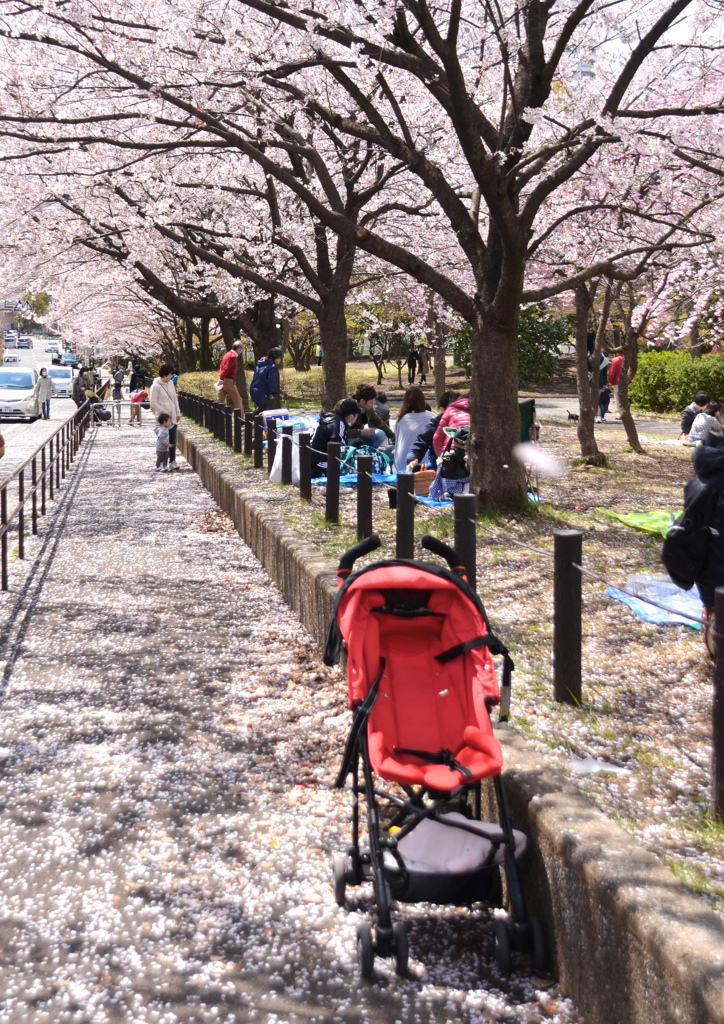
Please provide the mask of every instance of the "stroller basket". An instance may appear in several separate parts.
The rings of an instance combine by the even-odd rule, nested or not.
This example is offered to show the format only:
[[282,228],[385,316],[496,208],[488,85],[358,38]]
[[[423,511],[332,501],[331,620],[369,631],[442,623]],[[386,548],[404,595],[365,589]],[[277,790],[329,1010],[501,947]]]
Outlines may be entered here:
[[[516,863],[527,847],[524,834],[514,831],[501,779],[503,754],[491,724],[491,709],[502,703],[501,718],[506,718],[513,665],[505,645],[492,633],[483,604],[468,584],[455,551],[431,537],[422,538],[422,545],[447,560],[447,569],[433,562],[402,560],[377,562],[352,573],[355,558],[380,546],[375,535],[350,550],[341,560],[338,572],[340,584],[325,652],[326,664],[336,663],[346,648],[349,703],[354,716],[336,785],[343,788],[351,775],[353,800],[352,842],[346,854],[334,860],[335,897],[343,906],[346,886],[371,880],[377,909],[374,933],[367,923],[358,929],[358,957],[363,977],[371,977],[375,955],[394,956],[398,973],[407,973],[407,938],[404,920],[392,921],[391,901],[500,905],[502,890],[500,871],[504,867],[516,936],[532,947],[541,970],[542,934],[538,923],[527,918]],[[501,824],[481,822],[481,781],[485,779],[493,780]],[[510,967],[510,942],[506,921],[495,918],[496,955],[503,970]],[[368,850],[360,847],[359,796],[363,794],[368,810]],[[503,656],[502,688],[498,684],[492,655]],[[376,779],[395,788],[382,789]]]

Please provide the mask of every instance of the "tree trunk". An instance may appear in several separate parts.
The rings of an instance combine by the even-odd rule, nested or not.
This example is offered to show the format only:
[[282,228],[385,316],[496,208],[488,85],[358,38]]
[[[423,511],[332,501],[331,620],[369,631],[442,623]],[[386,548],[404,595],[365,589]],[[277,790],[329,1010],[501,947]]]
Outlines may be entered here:
[[446,348],[445,339],[442,334],[439,322],[436,326],[436,339],[434,343],[434,350],[433,354],[434,362],[434,386],[436,401],[439,407],[440,398],[446,389]]
[[196,369],[196,355],[193,342],[194,336],[194,322],[190,319],[185,320],[185,345],[184,349],[185,367],[187,371],[192,372]]
[[695,320],[690,329],[690,350],[692,359],[701,358],[702,354],[702,345],[700,338],[698,320]]
[[318,316],[319,332],[319,342],[323,350],[322,371],[322,389],[321,404],[324,411],[330,410],[340,401],[346,397],[347,330],[345,314],[345,303],[346,291],[334,290],[323,304]]
[[525,496],[525,475],[523,467],[513,456],[512,449],[520,440],[520,417],[518,403],[518,304],[506,300],[505,317],[493,307],[474,325],[471,366],[469,458],[471,473],[470,491],[477,496],[479,509],[519,510]]
[[[577,431],[582,457],[591,465],[605,465],[605,455],[599,450],[595,437],[594,428],[597,405],[594,404],[592,390],[588,377],[588,358],[587,347],[588,319],[595,295],[595,286],[592,294],[584,284],[575,290],[576,308],[576,357],[577,387],[579,402],[579,419]],[[594,377],[598,377],[597,368],[593,361]]]
[[623,354],[624,358],[618,385],[618,402],[620,418],[624,426],[629,443],[632,449],[639,454],[644,454],[630,408],[630,402],[628,394],[628,387],[637,370],[638,358],[638,336],[636,331],[628,330],[623,342]]
[[208,371],[213,369],[212,362],[211,349],[209,337],[209,318],[205,317],[201,319],[200,332],[200,371]]

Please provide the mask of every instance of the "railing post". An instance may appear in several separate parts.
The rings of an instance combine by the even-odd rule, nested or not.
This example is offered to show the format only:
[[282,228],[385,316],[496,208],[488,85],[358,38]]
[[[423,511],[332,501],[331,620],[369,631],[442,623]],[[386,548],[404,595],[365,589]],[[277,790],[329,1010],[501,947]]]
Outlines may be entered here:
[[327,478],[325,512],[325,517],[328,522],[339,523],[339,487],[341,442],[328,442],[327,447]]
[[62,455],[62,444],[61,446],[62,429],[56,436],[56,450],[55,457],[56,479],[56,490],[60,490],[61,482],[61,473],[62,469],[61,465]]
[[25,492],[25,470],[21,469],[18,476],[18,498],[19,502],[18,521],[18,557],[23,560],[25,553],[24,534],[24,528],[25,514],[24,510]]
[[1,566],[1,573],[2,591],[8,591],[8,569],[7,546],[8,537],[7,532],[7,487],[4,485],[0,491],[0,522],[3,528],[2,536],[0,540]]
[[36,536],[38,532],[37,523],[37,455],[32,458],[31,469],[32,497],[32,534]]
[[233,445],[235,453],[242,453],[242,420],[241,411],[235,408],[233,411],[234,441]]
[[311,435],[307,432],[303,432],[299,434],[299,469],[300,473],[299,484],[299,490],[300,498],[306,500],[311,500],[312,495],[311,482]]
[[243,452],[244,456],[251,456],[253,451],[254,412],[245,412],[244,429]]
[[267,474],[271,474],[272,469],[276,453],[276,438],[277,434],[276,427],[276,421],[273,419],[267,419],[266,425],[267,439]]
[[454,537],[454,548],[460,558],[462,564],[465,568],[466,576],[471,587],[476,590],[477,578],[477,540],[475,520],[477,512],[475,495],[453,495],[455,528]]
[[373,461],[372,456],[358,456],[356,460],[357,468],[357,538],[360,540],[370,536],[372,532],[372,480],[371,475],[373,468]]
[[414,559],[414,513],[415,509],[414,490],[414,473],[397,473],[396,535],[396,557],[402,559]]
[[582,676],[581,661],[582,639],[582,584],[581,573],[573,564],[580,565],[582,560],[582,532],[573,530],[554,531],[554,633],[553,656],[554,695],[556,701],[580,706],[582,698]]
[[259,469],[263,468],[263,424],[261,415],[256,415],[254,419],[254,468]]
[[41,450],[41,515],[46,516],[46,449],[44,444]]
[[228,447],[233,447],[233,415],[234,411],[233,407],[230,409],[222,408],[224,417],[225,433],[225,442]]
[[55,468],[53,450],[54,442],[52,437],[49,442],[49,492],[50,500],[54,500],[54,476]]
[[714,815],[724,818],[724,587],[718,587],[715,592],[715,611],[714,622],[709,626],[714,629],[715,651],[712,720],[713,731],[712,765],[712,790]]
[[292,457],[293,435],[293,428],[290,424],[282,426],[282,450],[281,473],[281,483],[287,485],[291,485],[292,481]]

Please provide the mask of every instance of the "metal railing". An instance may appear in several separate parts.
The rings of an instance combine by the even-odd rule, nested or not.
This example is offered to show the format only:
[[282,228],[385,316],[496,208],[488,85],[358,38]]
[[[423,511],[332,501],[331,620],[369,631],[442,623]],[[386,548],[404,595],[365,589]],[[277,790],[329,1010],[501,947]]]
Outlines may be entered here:
[[[30,513],[32,534],[38,535],[38,509],[43,517],[46,513],[47,500],[53,500],[65,477],[92,422],[92,405],[87,401],[18,467],[0,482],[0,583],[2,591],[9,590],[8,571],[8,537],[11,525],[17,518],[18,546],[18,558],[25,559],[25,528],[26,506],[29,502],[32,508]],[[8,491],[17,483],[17,502],[9,508]]]

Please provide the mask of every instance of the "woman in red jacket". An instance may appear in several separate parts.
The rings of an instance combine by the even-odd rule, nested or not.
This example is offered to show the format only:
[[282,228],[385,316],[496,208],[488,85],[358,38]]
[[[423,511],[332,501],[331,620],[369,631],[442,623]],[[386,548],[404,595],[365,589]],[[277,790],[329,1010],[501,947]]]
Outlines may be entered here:
[[461,397],[452,402],[444,411],[433,437],[433,448],[436,456],[440,456],[445,449],[450,439],[444,432],[445,427],[457,428],[469,426],[470,418],[467,397]]

